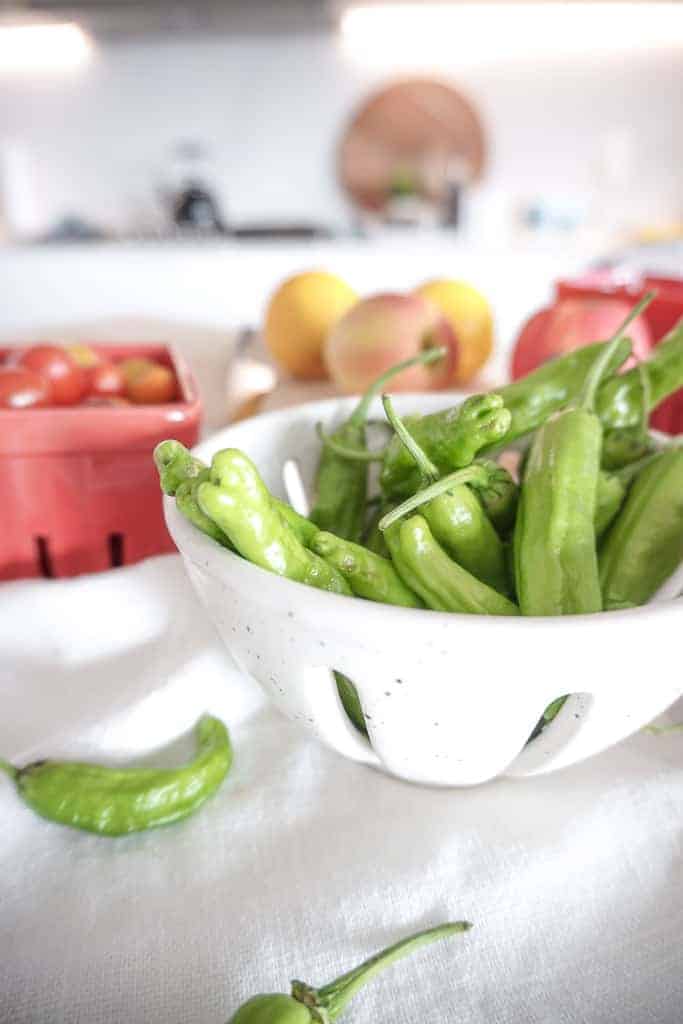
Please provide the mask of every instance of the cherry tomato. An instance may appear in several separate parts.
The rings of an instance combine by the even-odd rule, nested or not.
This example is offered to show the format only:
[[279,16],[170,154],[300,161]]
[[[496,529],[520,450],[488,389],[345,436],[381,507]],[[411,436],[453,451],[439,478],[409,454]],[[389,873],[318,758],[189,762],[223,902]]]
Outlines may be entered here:
[[171,369],[160,364],[152,364],[149,368],[142,370],[128,380],[126,390],[127,397],[136,404],[161,404],[175,400],[177,390],[175,377]]
[[122,396],[125,392],[125,378],[120,368],[116,364],[103,362],[91,368],[89,375],[89,395],[106,397],[115,396]]
[[39,374],[33,371],[19,367],[3,366],[0,370],[0,408],[19,409],[44,407],[50,405],[51,393],[49,381]]
[[84,370],[89,371],[98,365],[103,361],[99,354],[89,345],[84,343],[76,343],[66,346],[66,350],[70,357]]
[[143,357],[132,357],[123,360],[117,364],[124,377],[126,384],[128,384],[137,376],[158,364],[150,359]]
[[39,345],[27,349],[21,354],[19,364],[38,373],[49,381],[51,388],[51,398],[54,405],[71,405],[80,401],[86,391],[86,379],[83,371],[62,347],[49,345]]

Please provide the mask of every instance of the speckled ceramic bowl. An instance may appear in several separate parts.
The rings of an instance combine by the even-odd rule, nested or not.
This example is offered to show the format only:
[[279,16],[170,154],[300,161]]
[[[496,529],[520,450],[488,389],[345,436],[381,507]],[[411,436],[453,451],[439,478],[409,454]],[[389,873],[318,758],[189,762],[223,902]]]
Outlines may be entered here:
[[[467,616],[393,607],[321,592],[268,573],[216,545],[177,514],[173,499],[165,499],[166,520],[199,596],[236,662],[259,683],[281,710],[341,754],[415,782],[452,786],[477,784],[503,773],[520,777],[559,768],[603,750],[649,722],[683,693],[683,676],[664,667],[675,664],[677,636],[683,604],[677,601],[630,611],[560,618],[520,618]],[[283,497],[282,468],[286,458],[297,458],[306,484],[311,484],[319,450],[313,427],[318,420],[331,427],[352,405],[346,400],[328,400],[253,418],[223,430],[196,449],[207,462],[215,451],[228,446],[243,448],[255,461],[272,490]],[[358,689],[369,732],[367,740],[347,720],[330,670],[342,671]],[[452,404],[458,395],[401,396],[396,403],[400,412],[430,411]],[[546,705],[567,693],[572,694],[555,720],[530,742],[526,742]],[[653,649],[662,670],[653,671]]]

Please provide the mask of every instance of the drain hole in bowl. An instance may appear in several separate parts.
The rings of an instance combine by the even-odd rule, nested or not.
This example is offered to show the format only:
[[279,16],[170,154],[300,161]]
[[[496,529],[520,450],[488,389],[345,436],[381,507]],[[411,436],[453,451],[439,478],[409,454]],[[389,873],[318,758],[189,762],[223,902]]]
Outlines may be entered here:
[[338,694],[345,712],[347,716],[355,728],[362,734],[367,737],[367,730],[359,696],[355,686],[348,678],[334,669],[333,673],[337,687]]
[[547,706],[528,739],[527,744],[540,735],[544,728],[554,721],[570,695],[565,695],[556,699]]

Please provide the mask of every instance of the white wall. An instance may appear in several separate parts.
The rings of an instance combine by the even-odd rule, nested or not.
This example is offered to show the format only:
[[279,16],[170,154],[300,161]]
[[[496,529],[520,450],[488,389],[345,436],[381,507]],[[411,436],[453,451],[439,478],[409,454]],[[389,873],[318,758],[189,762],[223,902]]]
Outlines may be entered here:
[[[26,147],[33,167],[38,221],[44,225],[71,211],[114,227],[126,229],[155,206],[154,191],[168,167],[171,143],[184,139],[203,139],[214,151],[221,195],[231,219],[302,216],[340,223],[348,212],[334,178],[335,149],[341,129],[353,106],[373,85],[403,70],[399,67],[361,67],[343,53],[336,36],[319,34],[296,38],[285,36],[108,45],[81,74],[54,79],[0,81],[0,140],[17,139]],[[655,216],[681,207],[681,171],[683,160],[683,61],[680,53],[636,54],[548,59],[542,62],[451,67],[446,71],[479,104],[492,147],[487,185],[515,196],[586,191],[594,185],[607,132],[628,128],[635,146],[631,174],[637,211]]]

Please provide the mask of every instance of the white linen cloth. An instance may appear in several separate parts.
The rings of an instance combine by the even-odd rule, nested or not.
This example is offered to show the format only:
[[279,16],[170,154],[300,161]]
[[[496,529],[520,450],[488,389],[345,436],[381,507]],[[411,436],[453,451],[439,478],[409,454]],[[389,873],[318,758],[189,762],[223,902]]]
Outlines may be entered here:
[[[21,803],[9,779],[0,778],[0,1022],[11,1024],[221,1024],[250,994],[287,989],[290,977],[323,984],[381,947],[418,928],[461,917],[475,922],[474,931],[439,943],[393,968],[355,999],[345,1019],[356,1024],[457,1024],[676,1024],[683,1019],[683,736],[639,734],[599,757],[556,774],[525,781],[500,780],[472,790],[435,790],[408,785],[338,757],[274,711],[231,663],[193,595],[177,555],[71,581],[14,583],[0,587],[0,753],[19,764],[44,756],[126,762],[141,757],[170,765],[191,752],[191,726],[207,710],[228,723],[235,750],[234,768],[218,794],[186,822],[126,838],[105,839],[42,821]],[[653,671],[675,671],[660,662],[653,651]]]

